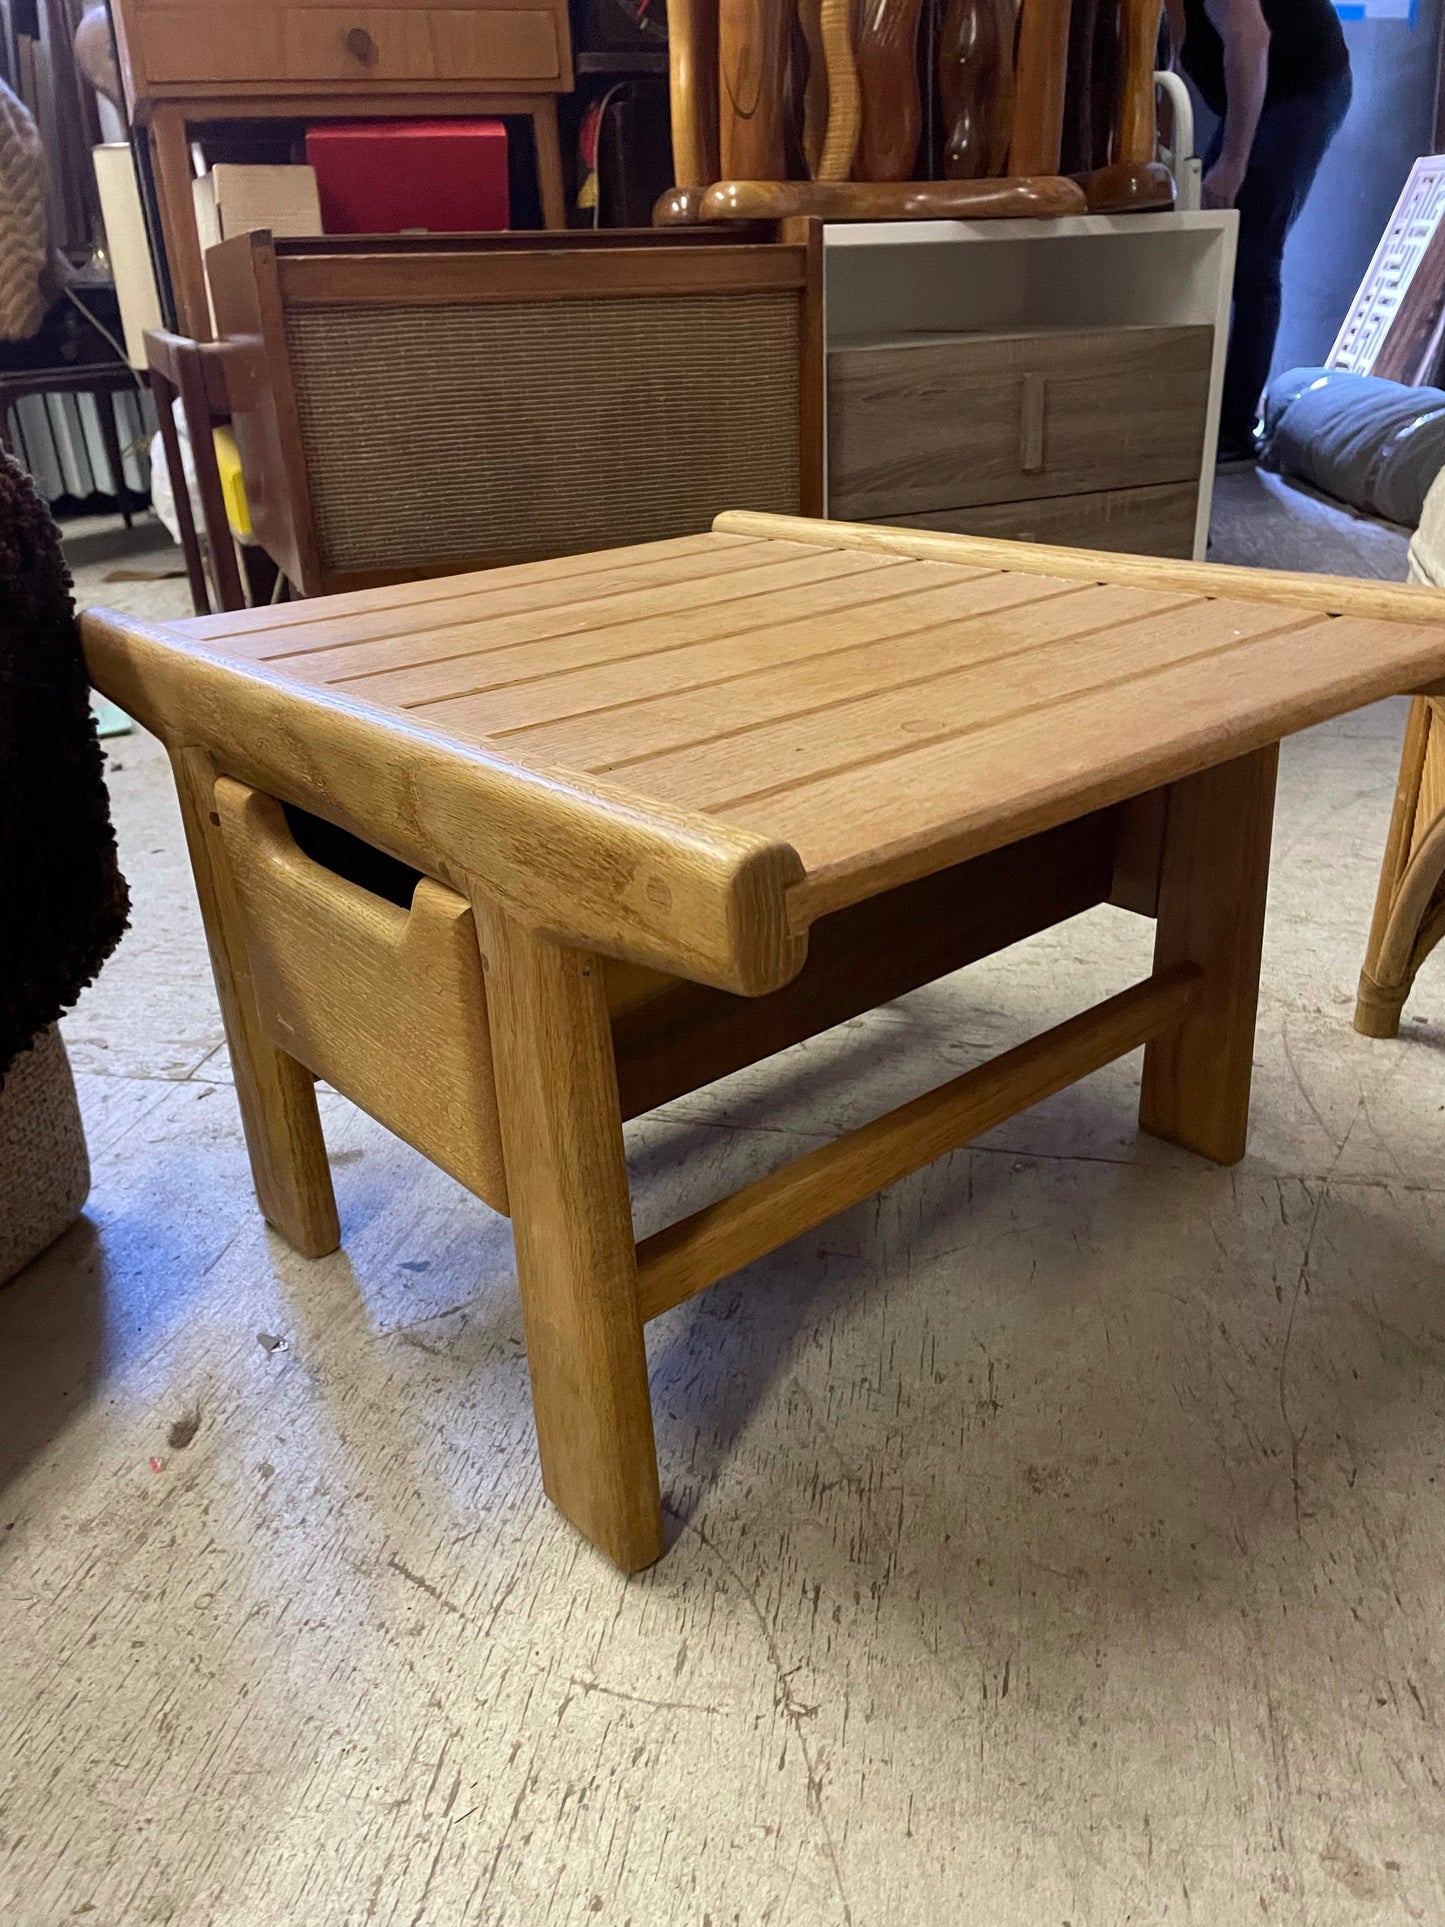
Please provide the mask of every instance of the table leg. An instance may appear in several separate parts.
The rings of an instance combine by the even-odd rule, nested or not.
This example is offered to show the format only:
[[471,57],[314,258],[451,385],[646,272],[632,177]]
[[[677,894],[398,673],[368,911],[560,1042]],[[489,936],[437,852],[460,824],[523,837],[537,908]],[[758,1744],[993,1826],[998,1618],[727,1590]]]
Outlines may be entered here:
[[641,1570],[662,1552],[660,1500],[617,1081],[604,987],[596,960],[535,935],[480,899],[475,905],[485,965],[502,1135],[544,1489],[555,1505],[624,1571]]
[[1225,1165],[1239,1161],[1246,1143],[1278,750],[1275,744],[1178,782],[1171,786],[1160,883],[1155,970],[1190,960],[1205,973],[1201,998],[1186,1021],[1146,1047],[1140,1109],[1141,1127]]
[[530,110],[538,177],[538,188],[544,227],[549,230],[566,229],[567,213],[562,159],[555,98],[546,95]]
[[214,800],[216,772],[208,756],[199,751],[182,750],[173,759],[181,809],[220,1002],[257,1197],[266,1220],[304,1257],[321,1257],[336,1249],[340,1241],[339,1223],[311,1073],[264,1036],[253,999],[243,929],[229,887]]

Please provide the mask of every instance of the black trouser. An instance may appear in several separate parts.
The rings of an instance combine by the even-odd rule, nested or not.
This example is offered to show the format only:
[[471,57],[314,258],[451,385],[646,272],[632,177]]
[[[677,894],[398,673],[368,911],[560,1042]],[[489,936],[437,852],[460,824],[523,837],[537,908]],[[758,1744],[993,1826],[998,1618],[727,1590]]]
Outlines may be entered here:
[[[1302,209],[1320,163],[1349,106],[1353,84],[1348,69],[1324,88],[1275,101],[1263,109],[1237,204],[1240,218],[1233,295],[1233,316],[1223,388],[1220,430],[1220,449],[1230,451],[1250,445],[1261,391],[1268,378],[1281,314],[1281,267],[1287,236]],[[1220,122],[1203,162],[1206,176],[1219,155],[1225,126]]]

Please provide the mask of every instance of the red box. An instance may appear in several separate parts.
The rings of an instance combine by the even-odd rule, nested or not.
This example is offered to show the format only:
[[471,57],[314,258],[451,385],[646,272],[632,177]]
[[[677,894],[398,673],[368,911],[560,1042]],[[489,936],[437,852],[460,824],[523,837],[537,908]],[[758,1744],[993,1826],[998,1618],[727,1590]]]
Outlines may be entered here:
[[306,156],[316,173],[323,227],[326,234],[378,234],[417,230],[444,233],[506,230],[510,223],[506,126],[498,120],[452,120],[325,123],[307,129]]

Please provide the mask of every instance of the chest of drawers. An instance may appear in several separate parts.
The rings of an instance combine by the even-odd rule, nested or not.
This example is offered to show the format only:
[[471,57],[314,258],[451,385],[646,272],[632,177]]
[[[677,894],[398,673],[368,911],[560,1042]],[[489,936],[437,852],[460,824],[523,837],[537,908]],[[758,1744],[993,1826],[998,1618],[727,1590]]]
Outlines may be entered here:
[[376,7],[318,0],[245,6],[226,0],[115,0],[113,10],[123,78],[132,117],[148,138],[178,327],[199,340],[210,335],[204,272],[191,198],[190,129],[198,122],[242,119],[334,119],[498,115],[530,121],[543,217],[548,228],[565,227],[565,204],[555,98],[573,85],[567,0],[511,0],[462,6],[407,0]]

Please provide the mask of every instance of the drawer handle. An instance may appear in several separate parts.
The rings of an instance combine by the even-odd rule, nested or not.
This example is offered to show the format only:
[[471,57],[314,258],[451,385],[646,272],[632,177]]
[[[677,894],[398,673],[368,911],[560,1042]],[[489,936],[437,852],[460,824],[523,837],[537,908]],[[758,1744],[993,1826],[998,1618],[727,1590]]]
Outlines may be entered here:
[[1030,372],[1023,376],[1020,421],[1020,466],[1024,473],[1038,473],[1045,467],[1045,435],[1046,391],[1044,376]]
[[374,64],[377,52],[375,41],[369,32],[358,25],[349,30],[345,37],[345,45],[349,53],[359,62],[364,65]]

